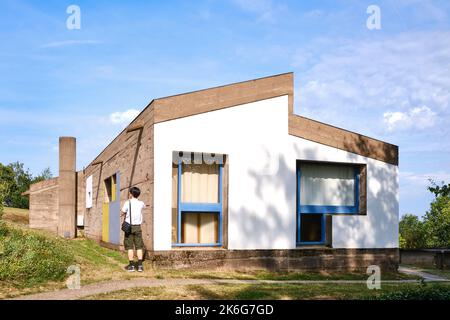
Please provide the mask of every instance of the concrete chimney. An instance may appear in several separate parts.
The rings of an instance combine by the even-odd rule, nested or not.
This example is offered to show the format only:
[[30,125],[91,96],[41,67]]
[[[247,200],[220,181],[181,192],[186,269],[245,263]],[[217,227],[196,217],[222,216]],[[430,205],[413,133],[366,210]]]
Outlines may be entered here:
[[59,137],[59,177],[58,181],[59,185],[59,205],[58,228],[58,235],[67,238],[76,238],[76,139],[73,137]]

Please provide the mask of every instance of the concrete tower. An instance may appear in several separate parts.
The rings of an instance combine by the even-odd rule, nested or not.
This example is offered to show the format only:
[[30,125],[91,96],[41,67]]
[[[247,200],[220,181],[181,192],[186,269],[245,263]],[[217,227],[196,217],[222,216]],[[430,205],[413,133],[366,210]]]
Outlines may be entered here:
[[59,204],[58,227],[58,235],[67,238],[76,238],[76,139],[73,137],[59,137]]

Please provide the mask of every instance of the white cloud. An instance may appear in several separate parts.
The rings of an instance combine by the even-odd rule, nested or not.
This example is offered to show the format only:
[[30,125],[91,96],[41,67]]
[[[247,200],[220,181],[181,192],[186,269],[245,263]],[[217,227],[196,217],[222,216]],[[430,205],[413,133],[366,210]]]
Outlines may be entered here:
[[111,114],[110,113],[109,119],[112,124],[115,124],[126,125],[136,118],[140,111],[135,109],[130,109],[123,112],[115,112]]
[[94,40],[67,40],[63,41],[60,41],[52,42],[45,44],[40,47],[45,48],[54,48],[70,46],[83,45],[88,45],[97,44],[101,43],[101,42]]
[[304,69],[297,81],[299,96],[296,101],[300,101],[299,113],[312,118],[378,137],[382,136],[388,131],[401,126],[404,131],[429,128],[440,125],[445,132],[445,121],[450,115],[450,69],[446,66],[450,66],[450,32],[409,32],[398,35],[375,37],[364,40],[332,39],[316,41],[298,51],[298,56],[294,55],[291,60],[293,66],[303,65]]
[[435,124],[436,118],[436,113],[426,106],[413,108],[405,112],[398,111],[394,112],[385,112],[383,115],[384,123],[386,124],[388,131],[411,129],[411,128],[420,129],[425,129],[431,127]]

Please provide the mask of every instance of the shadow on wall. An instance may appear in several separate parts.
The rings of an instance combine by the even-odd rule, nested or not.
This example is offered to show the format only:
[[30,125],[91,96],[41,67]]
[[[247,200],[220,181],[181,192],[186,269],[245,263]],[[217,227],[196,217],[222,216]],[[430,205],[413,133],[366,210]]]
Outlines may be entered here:
[[[383,247],[389,247],[394,248],[398,247],[398,213],[399,209],[398,200],[398,179],[391,177],[397,173],[397,167],[375,160],[371,160],[371,164],[367,169],[367,217],[369,222],[364,230],[356,240],[364,244],[365,247],[377,247],[377,242],[382,244]],[[362,227],[356,219],[347,219],[345,227],[351,230]],[[357,143],[358,148],[370,153],[371,149],[366,140],[360,137]],[[392,149],[385,145],[382,152],[393,158]]]
[[[239,229],[239,234],[245,235],[258,233],[262,238],[252,237],[252,240],[246,244],[250,247],[270,247],[274,244],[279,243],[295,243],[295,233],[293,233],[292,219],[288,220],[281,218],[287,215],[281,214],[274,204],[274,199],[265,197],[263,189],[274,190],[282,190],[283,196],[287,206],[287,210],[293,214],[295,219],[296,204],[295,202],[296,178],[295,171],[289,168],[284,157],[280,156],[277,161],[278,167],[277,171],[272,175],[261,175],[258,171],[251,170],[247,173],[255,182],[255,188],[254,192],[260,202],[264,204],[264,210],[266,215],[262,216],[256,212],[246,208],[242,207],[238,210],[240,218]],[[289,234],[293,238],[286,241]]]
[[[367,169],[367,215],[339,215],[333,216],[333,237],[337,240],[334,246],[344,248],[394,248],[398,247],[397,241],[398,237],[398,201],[397,197],[398,187],[397,179],[391,176],[397,172],[395,166],[369,159]],[[248,174],[254,181],[255,188],[254,193],[264,205],[265,216],[250,207],[241,207],[233,213],[239,215],[240,223],[236,226],[238,234],[245,235],[258,233],[258,237],[246,237],[246,247],[270,247],[275,243],[295,243],[296,233],[296,226],[291,223],[296,224],[296,180],[295,163],[288,165],[286,158],[281,154],[278,161],[278,171],[273,175],[262,175],[255,170],[249,170]],[[318,148],[323,149],[322,144],[316,148],[299,148],[295,142],[292,146],[295,156],[291,161],[304,159],[345,162],[341,159],[321,158]],[[267,192],[263,189],[281,190],[286,202],[288,213],[280,212],[274,201],[280,201],[267,196]],[[344,255],[345,265],[352,266],[357,264],[356,259],[362,259],[351,255]],[[359,156],[350,153],[346,161],[358,163]],[[361,148],[369,150],[366,141],[360,140]],[[292,215],[292,219],[286,219],[287,214]]]

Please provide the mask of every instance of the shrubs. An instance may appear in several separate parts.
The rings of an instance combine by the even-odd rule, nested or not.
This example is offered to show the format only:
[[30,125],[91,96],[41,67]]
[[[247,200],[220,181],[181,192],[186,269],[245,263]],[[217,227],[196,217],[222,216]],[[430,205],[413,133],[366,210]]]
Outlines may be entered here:
[[2,219],[4,204],[5,197],[6,193],[6,184],[2,181],[0,179],[0,220]]
[[427,284],[416,287],[403,289],[394,292],[390,292],[379,295],[375,297],[375,299],[384,300],[450,300],[450,287],[445,285],[425,285]]
[[7,281],[19,285],[31,285],[41,283],[48,281],[59,281],[65,279],[67,267],[74,262],[74,257],[70,250],[68,250],[62,240],[48,238],[35,232],[27,232],[17,229],[8,227],[5,223],[0,221],[0,281]]

